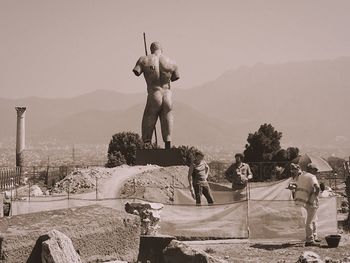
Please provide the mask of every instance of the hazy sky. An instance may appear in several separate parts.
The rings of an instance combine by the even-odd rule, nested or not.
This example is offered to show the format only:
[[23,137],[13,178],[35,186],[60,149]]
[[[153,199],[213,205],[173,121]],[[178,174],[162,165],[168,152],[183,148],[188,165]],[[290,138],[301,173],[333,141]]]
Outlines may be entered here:
[[148,44],[156,40],[162,43],[165,54],[174,59],[179,65],[181,78],[173,87],[178,88],[190,88],[216,78],[225,71],[244,65],[252,65],[258,62],[269,63],[281,63],[293,60],[306,60],[350,56],[350,1],[328,0],[305,0],[211,1],[198,0],[164,1],[72,0],[0,0],[0,97],[15,98],[29,96],[54,97],[73,96],[98,89],[107,89],[125,92],[146,92],[144,80],[133,75],[132,70],[138,57],[144,54],[142,31],[147,32]]

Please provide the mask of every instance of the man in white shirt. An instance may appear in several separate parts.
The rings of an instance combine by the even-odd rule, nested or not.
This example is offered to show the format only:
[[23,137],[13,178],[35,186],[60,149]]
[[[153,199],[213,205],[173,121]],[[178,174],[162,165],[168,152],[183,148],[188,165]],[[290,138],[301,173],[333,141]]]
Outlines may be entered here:
[[317,236],[317,217],[316,213],[319,206],[319,200],[318,196],[320,191],[320,187],[317,179],[315,175],[318,170],[316,166],[311,162],[307,167],[307,172],[301,170],[298,164],[291,164],[291,172],[293,177],[296,182],[295,194],[294,199],[296,204],[302,206],[306,209],[307,214],[306,221],[306,239],[305,246],[319,246],[320,241]]

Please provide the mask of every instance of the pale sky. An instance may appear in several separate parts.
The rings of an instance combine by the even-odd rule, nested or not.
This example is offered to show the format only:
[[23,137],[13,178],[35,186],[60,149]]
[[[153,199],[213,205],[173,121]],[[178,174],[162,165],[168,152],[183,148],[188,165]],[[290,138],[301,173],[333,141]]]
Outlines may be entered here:
[[179,66],[181,79],[172,87],[187,89],[199,85],[216,78],[226,71],[245,65],[253,65],[259,62],[268,63],[283,63],[288,61],[333,58],[341,56],[350,56],[350,1],[344,0],[259,0],[255,1],[243,0],[212,1],[204,0],[157,1],[79,0],[0,0],[0,97],[17,98],[29,96],[52,97],[68,97],[78,95],[98,89],[105,89],[126,92],[146,92],[144,80],[133,75],[132,70],[138,57],[144,54],[142,31],[146,32],[149,46],[152,41],[158,41],[163,45],[164,53],[176,61]]

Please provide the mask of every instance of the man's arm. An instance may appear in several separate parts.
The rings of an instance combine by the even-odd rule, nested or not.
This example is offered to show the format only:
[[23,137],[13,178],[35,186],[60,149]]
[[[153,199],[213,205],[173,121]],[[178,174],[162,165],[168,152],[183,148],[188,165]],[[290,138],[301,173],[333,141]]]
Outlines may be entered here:
[[247,179],[249,180],[253,178],[253,174],[252,173],[249,165],[247,163]]
[[314,192],[316,196],[318,196],[320,192],[320,188],[318,184],[314,184],[313,188],[314,186]]
[[320,189],[319,183],[316,176],[314,174],[312,178],[313,184],[313,194],[314,192],[316,196],[319,195]]
[[191,164],[189,168],[188,175],[189,187],[191,194],[191,195],[194,199],[195,197],[193,186],[192,176],[193,170],[193,165]]
[[207,179],[209,175],[210,169],[209,165],[205,162],[205,169],[206,179]]

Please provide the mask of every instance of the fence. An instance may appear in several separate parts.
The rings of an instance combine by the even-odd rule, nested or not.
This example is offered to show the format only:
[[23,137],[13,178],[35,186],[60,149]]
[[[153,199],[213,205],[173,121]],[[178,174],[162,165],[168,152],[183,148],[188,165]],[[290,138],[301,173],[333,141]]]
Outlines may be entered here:
[[[289,173],[283,172],[284,167],[289,163],[287,162],[252,162],[249,163],[251,170],[253,174],[253,181],[261,182],[262,181],[272,181],[289,177]],[[225,182],[226,180],[224,174],[229,167],[232,163],[214,162],[209,163],[211,174],[210,179],[215,182]],[[281,171],[277,171],[276,167],[281,167]]]
[[21,169],[20,167],[17,167],[13,168],[0,168],[0,190],[7,190],[14,189],[15,187],[20,185],[21,173]]
[[[178,183],[177,178],[167,180],[167,187],[153,182],[146,184],[139,181],[143,174],[134,180],[130,179],[130,193],[125,195],[116,195],[113,191],[109,192],[111,183],[108,178],[95,177],[96,183],[85,193],[70,193],[71,185],[67,183],[65,193],[37,197],[27,198],[19,193],[17,200],[12,203],[13,215],[48,210],[69,208],[94,204],[124,210],[125,202],[139,200],[153,202],[160,202],[164,204],[164,208],[162,212],[161,233],[180,237],[237,238],[279,238],[302,239],[304,235],[304,223],[301,211],[290,199],[290,191],[284,188],[289,184],[288,180],[266,183],[252,183],[241,193],[234,193],[228,188],[211,185],[215,203],[211,206],[196,206],[191,196],[187,185]],[[323,235],[334,233],[336,229],[336,207],[334,198],[322,199],[319,214],[320,231]],[[162,196],[166,188],[170,189],[172,200],[161,202]],[[145,188],[142,192],[138,191],[140,185]]]
[[[249,164],[253,174],[253,181],[257,182],[270,181],[274,181],[284,179],[290,177],[289,170],[283,167],[288,167],[289,162],[251,162]],[[218,162],[214,161],[214,162],[209,163],[211,174],[209,177],[210,180],[214,182],[227,182],[224,175],[225,171],[227,170],[232,163],[222,162]],[[346,176],[350,176],[350,174],[347,175],[346,168],[344,164],[344,176],[338,175],[332,172],[322,172],[317,175],[320,181],[333,188],[337,188],[340,184],[344,182]]]
[[[188,169],[184,167],[177,167],[161,168],[154,166],[132,167],[123,166],[113,169],[101,168],[97,169],[73,170],[78,167],[25,167],[21,174],[31,182],[36,180],[43,181],[50,177],[71,175],[60,182],[60,192],[53,191],[40,196],[33,196],[31,184],[19,187],[11,192],[12,206],[11,211],[12,215],[36,212],[46,210],[63,209],[94,204],[124,210],[125,202],[138,200],[163,203],[161,233],[175,236],[196,237],[245,238],[249,237],[260,238],[286,237],[295,238],[303,238],[304,232],[304,225],[301,212],[290,198],[290,191],[286,189],[289,180],[264,183],[249,183],[247,188],[241,192],[234,192],[228,187],[218,184],[211,184],[213,194],[215,202],[214,206],[196,206],[188,188],[187,173]],[[336,207],[334,199],[323,199],[320,210],[321,233],[330,234],[336,232]],[[224,168],[220,166],[212,168],[212,172]],[[143,172],[152,170],[152,175]],[[80,177],[84,181],[78,181]]]

